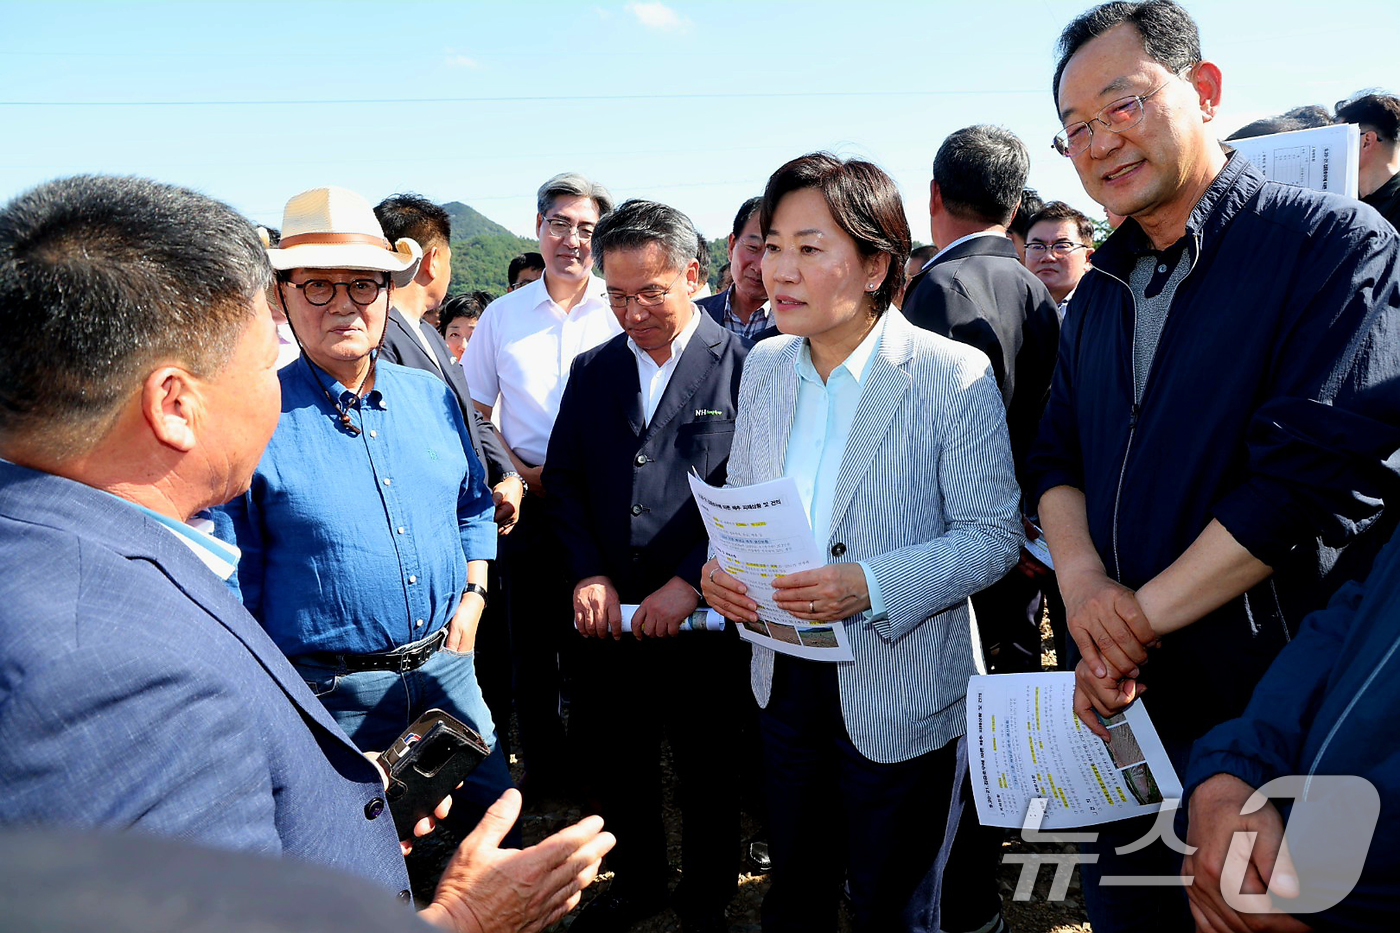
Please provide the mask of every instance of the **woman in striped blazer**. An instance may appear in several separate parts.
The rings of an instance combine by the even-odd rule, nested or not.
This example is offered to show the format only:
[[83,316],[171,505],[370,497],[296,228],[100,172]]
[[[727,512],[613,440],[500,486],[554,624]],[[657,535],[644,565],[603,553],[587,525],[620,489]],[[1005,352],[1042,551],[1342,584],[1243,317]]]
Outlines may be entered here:
[[[766,245],[762,272],[779,328],[785,335],[756,344],[745,364],[728,476],[736,487],[792,475],[829,565],[778,580],[778,606],[802,621],[841,622],[850,640],[853,662],[811,662],[755,647],[750,678],[761,712],[774,881],[763,907],[764,931],[833,931],[842,876],[848,878],[859,931],[937,930],[942,868],[960,813],[952,804],[965,773],[964,700],[968,678],[980,664],[968,596],[999,578],[1016,560],[1021,542],[1018,498],[1001,399],[985,354],[910,325],[889,303],[902,281],[911,236],[893,180],[869,163],[813,153],[782,166],[768,182],[760,215]],[[756,605],[713,560],[703,570],[707,602],[732,620],[757,620]]]

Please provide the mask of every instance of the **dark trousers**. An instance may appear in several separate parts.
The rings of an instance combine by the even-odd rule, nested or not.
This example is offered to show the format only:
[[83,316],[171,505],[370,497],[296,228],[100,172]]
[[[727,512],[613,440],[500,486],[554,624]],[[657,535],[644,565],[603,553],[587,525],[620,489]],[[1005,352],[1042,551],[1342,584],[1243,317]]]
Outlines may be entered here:
[[513,533],[501,538],[501,578],[512,653],[513,691],[528,788],[555,789],[563,785],[568,767],[562,711],[560,644],[572,629],[569,596],[558,567],[557,545],[541,498],[528,494]]
[[664,896],[669,875],[664,824],[660,740],[669,738],[677,784],[675,791],[681,814],[681,883],[674,902],[679,912],[721,909],[736,892],[739,863],[739,776],[734,729],[742,684],[736,676],[735,655],[750,653],[732,630],[719,633],[682,633],[675,638],[638,640],[626,633],[621,640],[576,637],[570,737],[582,760],[577,770],[618,843],[607,859],[616,876],[613,889],[645,900]]
[[[1177,885],[1147,885],[1103,884],[1103,879],[1130,877],[1175,878],[1180,874],[1183,856],[1158,839],[1139,851],[1120,855],[1116,850],[1138,841],[1152,832],[1157,817],[1151,815],[1094,827],[1096,841],[1080,844],[1081,853],[1099,856],[1096,863],[1079,865],[1085,904],[1094,933],[1172,933],[1195,929],[1184,887]],[[1163,744],[1179,775],[1184,774],[1193,740],[1162,735]]]
[[764,933],[828,933],[835,930],[838,898],[844,879],[848,881],[857,931],[864,933],[937,933],[940,927],[939,906],[944,870],[958,822],[951,796],[966,778],[966,755],[958,753],[962,738],[905,762],[875,763],[855,749],[843,723],[835,665],[776,656],[771,700],[761,714],[769,808],[769,837],[772,860],[772,886],[762,905]]

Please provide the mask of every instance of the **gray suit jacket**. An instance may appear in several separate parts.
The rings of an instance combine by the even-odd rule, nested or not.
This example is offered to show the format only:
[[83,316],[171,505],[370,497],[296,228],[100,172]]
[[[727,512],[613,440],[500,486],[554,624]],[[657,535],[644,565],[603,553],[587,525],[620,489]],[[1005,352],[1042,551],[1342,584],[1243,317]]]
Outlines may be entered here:
[[[879,584],[889,617],[873,621],[866,612],[844,620],[855,660],[838,664],[842,712],[851,739],[863,755],[880,762],[900,762],[940,747],[965,732],[963,711],[968,677],[979,669],[967,597],[998,579],[1015,563],[1022,540],[1016,484],[1001,399],[986,356],[979,351],[914,327],[892,308],[852,425],[836,487],[827,552],[838,561],[866,561]],[[739,487],[782,476],[797,401],[799,338],[782,336],[756,344],[745,361],[728,482]],[[767,706],[772,684],[773,651],[755,647],[751,673],[752,687],[760,705]]]

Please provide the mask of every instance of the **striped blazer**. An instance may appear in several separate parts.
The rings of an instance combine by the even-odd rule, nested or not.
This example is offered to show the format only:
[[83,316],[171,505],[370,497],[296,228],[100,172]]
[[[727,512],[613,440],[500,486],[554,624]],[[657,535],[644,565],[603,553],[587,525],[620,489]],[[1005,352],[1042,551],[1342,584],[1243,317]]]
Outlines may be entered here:
[[[1004,408],[986,356],[980,351],[915,327],[892,308],[856,411],[836,485],[827,553],[842,561],[866,561],[878,581],[889,616],[873,622],[868,611],[843,620],[855,660],[837,664],[843,717],[855,747],[875,762],[899,762],[941,747],[964,732],[964,705],[968,677],[982,667],[968,597],[1001,577],[1016,561],[1023,536]],[[753,346],[743,371],[728,482],[738,487],[781,477],[797,401],[799,337],[780,336]],[[754,646],[751,683],[759,705],[767,706],[772,684],[773,650]]]

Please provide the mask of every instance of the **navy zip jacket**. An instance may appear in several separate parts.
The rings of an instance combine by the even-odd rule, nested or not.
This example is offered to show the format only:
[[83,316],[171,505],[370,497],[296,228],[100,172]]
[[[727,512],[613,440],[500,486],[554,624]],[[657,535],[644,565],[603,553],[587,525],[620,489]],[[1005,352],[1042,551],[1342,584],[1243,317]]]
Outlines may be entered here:
[[[1325,610],[1309,615],[1297,638],[1278,657],[1260,682],[1242,718],[1219,725],[1196,744],[1185,781],[1189,793],[1214,774],[1229,773],[1255,788],[1285,775],[1355,775],[1370,781],[1380,794],[1381,810],[1360,881],[1343,902],[1331,910],[1300,917],[1317,930],[1348,929],[1393,930],[1400,903],[1400,855],[1393,843],[1400,833],[1400,748],[1394,740],[1396,711],[1400,709],[1400,536],[1394,537],[1381,553],[1364,585],[1349,581],[1340,589]],[[1293,847],[1301,872],[1336,853]],[[1280,799],[1280,810],[1288,817],[1290,808]]]
[[1252,554],[1275,570],[1271,578],[1185,629],[1166,637],[1142,670],[1150,708],[1162,732],[1178,739],[1196,738],[1214,724],[1238,715],[1259,677],[1308,612],[1321,607],[1345,579],[1362,576],[1387,533],[1376,527],[1400,469],[1400,238],[1378,213],[1354,200],[1266,181],[1244,159],[1232,156],[1189,216],[1183,244],[1191,265],[1171,304],[1140,406],[1134,406],[1132,337],[1135,308],[1127,280],[1138,255],[1152,247],[1137,223],[1129,219],[1094,255],[1093,268],[1080,283],[1063,329],[1052,393],[1030,463],[1035,500],[1061,484],[1084,491],[1091,537],[1110,577],[1136,590],[1174,562],[1215,518]]

